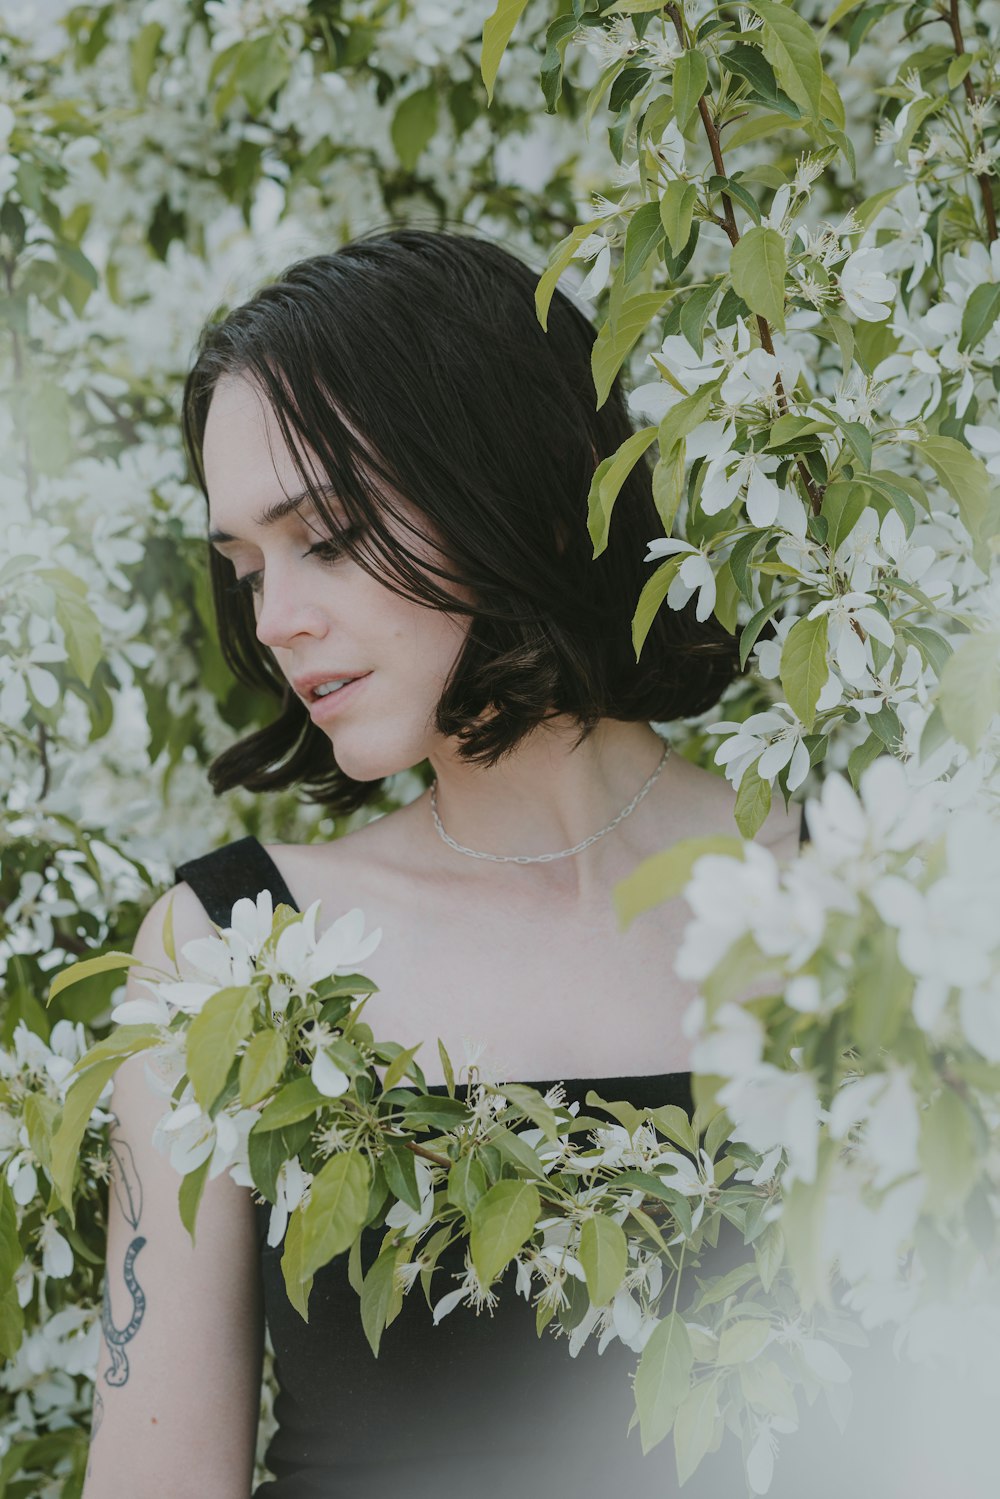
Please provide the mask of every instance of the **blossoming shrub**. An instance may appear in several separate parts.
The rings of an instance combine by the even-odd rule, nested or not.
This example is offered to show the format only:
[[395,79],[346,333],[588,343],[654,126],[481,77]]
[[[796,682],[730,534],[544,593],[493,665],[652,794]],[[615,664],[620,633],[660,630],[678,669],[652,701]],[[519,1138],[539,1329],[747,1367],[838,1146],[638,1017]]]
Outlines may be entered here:
[[[1000,252],[995,231],[997,0],[940,9],[758,0],[716,11],[700,0],[484,6],[225,0],[64,5],[6,7],[0,45],[12,87],[0,112],[0,249],[6,286],[0,481],[7,547],[0,561],[0,961],[5,979],[0,1074],[0,1329],[4,1480],[33,1494],[80,1493],[95,1353],[108,1153],[99,1090],[80,1126],[80,1165],[60,1196],[52,1141],[66,1138],[68,1069],[90,1043],[113,1038],[121,967],[114,961],[44,1004],[53,973],[73,959],[128,946],[146,904],[181,856],[247,831],[286,842],[339,835],[351,824],[309,815],[293,798],[209,800],[205,762],[270,709],[233,684],[215,646],[204,564],[201,502],[184,475],[176,418],[178,384],[202,317],[296,254],[325,247],[388,216],[463,219],[535,258],[540,320],[560,276],[596,300],[595,401],[621,368],[631,371],[637,435],[596,468],[586,519],[598,555],[628,469],[649,462],[664,536],[650,538],[651,574],[633,624],[637,656],[654,612],[689,600],[739,634],[747,672],[717,712],[669,730],[687,755],[720,768],[737,788],[736,827],[752,839],[773,797],[823,786],[808,808],[813,847],[781,876],[751,843],[652,860],[620,893],[622,918],[684,889],[696,915],[679,962],[704,993],[690,1020],[701,1097],[723,1102],[753,1201],[764,1246],[807,1308],[835,1269],[858,1316],[905,1316],[909,1343],[933,1349],[959,1318],[935,1310],[961,1294],[981,1324],[990,1304],[995,1218],[996,799],[1000,662],[998,385]],[[686,1376],[713,1419],[678,1421],[685,1463],[738,1407],[754,1486],[766,1488],[781,1416],[702,1341]],[[733,981],[749,964],[772,995],[733,1008]],[[162,1139],[189,1166],[199,1121],[191,1114]],[[293,1218],[309,1184],[288,1165],[280,1191]],[[688,1150],[703,1187],[720,1156]],[[420,790],[420,776],[402,776],[384,808]]]

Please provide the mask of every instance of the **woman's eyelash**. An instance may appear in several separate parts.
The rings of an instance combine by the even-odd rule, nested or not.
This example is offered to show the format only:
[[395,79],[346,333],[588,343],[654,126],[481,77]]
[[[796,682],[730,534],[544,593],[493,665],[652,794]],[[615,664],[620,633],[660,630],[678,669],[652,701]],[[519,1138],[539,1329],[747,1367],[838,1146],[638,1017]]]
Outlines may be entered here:
[[[333,562],[338,560],[344,555],[343,544],[344,539],[354,540],[360,533],[361,527],[349,527],[338,540],[324,540],[315,544],[308,549],[305,555],[318,555],[323,560]],[[246,593],[252,596],[258,595],[261,589],[262,570],[246,574],[237,580],[225,590],[231,594]]]

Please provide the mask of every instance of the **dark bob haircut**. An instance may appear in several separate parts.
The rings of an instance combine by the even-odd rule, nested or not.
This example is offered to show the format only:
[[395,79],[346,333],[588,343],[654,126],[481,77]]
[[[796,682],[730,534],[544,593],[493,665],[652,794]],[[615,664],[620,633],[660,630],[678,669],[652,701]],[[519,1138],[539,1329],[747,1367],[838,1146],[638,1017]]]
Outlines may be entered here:
[[[436,708],[436,729],[457,741],[461,759],[491,767],[548,717],[567,715],[580,726],[579,745],[602,718],[661,723],[705,713],[740,672],[737,640],[713,618],[698,623],[693,596],[683,610],[659,609],[637,665],[631,641],[631,618],[650,567],[643,562],[648,542],[664,531],[652,498],[650,467],[640,460],[618,496],[606,551],[595,561],[586,522],[588,493],[595,467],[633,432],[619,379],[598,411],[590,364],[596,330],[569,297],[555,290],[545,332],[537,320],[533,296],[539,273],[499,245],[466,232],[393,226],[292,265],[245,303],[204,328],[183,395],[184,435],[194,475],[205,490],[202,448],[209,404],[220,377],[249,377],[269,403],[320,518],[351,558],[399,596],[470,618],[466,639]],[[376,798],[383,781],[355,782],[336,766],[330,743],[257,638],[252,599],[233,589],[234,565],[210,548],[211,580],[223,656],[240,682],[280,699],[280,715],[218,756],[208,770],[216,794],[239,785],[258,792],[302,785],[307,799],[342,814]],[[393,489],[425,519],[446,569],[413,554],[386,522],[390,516],[414,534],[413,525],[393,504]],[[346,528],[325,503],[324,486],[338,497],[349,522]],[[296,441],[314,453],[319,476],[298,456]],[[459,602],[447,585],[459,584],[474,603]]]

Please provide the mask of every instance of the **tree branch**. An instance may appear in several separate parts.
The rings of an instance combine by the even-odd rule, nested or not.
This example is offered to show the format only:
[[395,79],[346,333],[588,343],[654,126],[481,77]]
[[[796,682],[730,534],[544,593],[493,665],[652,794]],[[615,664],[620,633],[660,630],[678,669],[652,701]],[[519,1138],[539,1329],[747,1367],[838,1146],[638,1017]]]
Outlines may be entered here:
[[[724,179],[728,175],[724,164],[719,135],[704,95],[698,100],[698,107],[717,174]],[[796,458],[796,466],[814,514],[818,515],[821,509],[822,495],[802,458]],[[740,237],[730,197],[724,190],[721,194],[725,217],[720,221],[733,247],[739,243]],[[755,314],[761,345],[773,357],[774,350],[771,332],[766,319]],[[667,5],[667,11],[673,22],[681,45],[686,46],[682,18],[676,5]],[[774,378],[779,407],[784,415],[788,412],[788,402],[780,373]]]
[[[990,244],[997,238],[997,221],[993,199],[991,179],[988,173],[982,173],[977,176],[983,202],[988,240]],[[948,18],[957,56],[966,54],[958,11],[958,0],[950,0]],[[963,85],[968,103],[973,106],[980,102],[968,73],[965,74]]]

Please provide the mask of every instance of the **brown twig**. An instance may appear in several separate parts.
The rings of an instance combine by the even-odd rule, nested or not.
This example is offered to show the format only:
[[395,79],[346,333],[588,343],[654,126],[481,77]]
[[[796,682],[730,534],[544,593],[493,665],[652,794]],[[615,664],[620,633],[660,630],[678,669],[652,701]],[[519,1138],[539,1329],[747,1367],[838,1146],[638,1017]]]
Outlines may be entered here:
[[[995,208],[993,201],[991,179],[987,173],[977,175],[983,202],[989,244],[997,239],[997,224]],[[958,0],[950,0],[948,18],[957,56],[965,55],[965,49],[958,12]],[[968,73],[966,73],[962,83],[969,104],[973,106],[980,102]]]
[[[698,109],[706,134],[717,175],[726,179],[727,173],[722,153],[719,133],[704,95],[698,100]],[[796,466],[815,515],[821,513],[822,495],[803,459],[797,457]],[[730,196],[724,191],[720,193],[725,216],[719,221],[734,248],[739,243],[740,237]],[[773,357],[774,350],[770,327],[766,320],[758,314],[756,319],[761,345]],[[668,5],[666,9],[673,22],[681,45],[686,45],[682,17],[675,5]],[[775,388],[780,410],[785,415],[788,411],[788,401],[779,372],[775,379]]]

